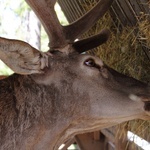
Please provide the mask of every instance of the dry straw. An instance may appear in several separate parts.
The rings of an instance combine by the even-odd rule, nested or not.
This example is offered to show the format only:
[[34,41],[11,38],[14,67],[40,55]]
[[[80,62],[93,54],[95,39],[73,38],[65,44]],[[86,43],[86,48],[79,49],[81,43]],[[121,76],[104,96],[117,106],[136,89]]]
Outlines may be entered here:
[[[111,32],[111,36],[108,42],[97,48],[90,52],[89,53],[99,56],[106,64],[119,72],[120,72],[129,76],[131,76],[137,79],[148,83],[150,79],[150,59],[145,50],[150,50],[150,22],[149,18],[150,18],[149,14],[147,14],[141,13],[141,17],[137,17],[138,21],[135,27],[123,27],[120,31],[120,23],[118,19],[118,25],[114,24],[114,23],[109,14],[108,12],[94,27],[87,32],[84,36],[85,37],[97,34],[98,33],[104,28],[108,28]],[[148,141],[150,141],[150,121],[136,120],[132,121],[126,122],[120,125],[118,125],[118,130],[116,136],[116,137],[125,141],[126,141],[127,133],[128,130],[131,131],[141,137]],[[91,9],[93,6],[97,1],[84,1],[81,4],[84,9],[87,10]],[[132,144],[128,142],[127,141],[126,148],[124,149],[128,149],[130,145],[130,149],[138,149],[133,142]],[[91,5],[89,4],[92,3]]]

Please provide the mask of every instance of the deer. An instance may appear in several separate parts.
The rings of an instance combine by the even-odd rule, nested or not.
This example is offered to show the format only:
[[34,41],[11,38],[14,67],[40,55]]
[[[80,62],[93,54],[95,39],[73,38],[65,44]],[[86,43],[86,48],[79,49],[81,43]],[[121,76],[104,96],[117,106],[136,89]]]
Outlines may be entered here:
[[95,131],[115,125],[133,119],[149,119],[150,111],[150,88],[147,84],[130,77],[124,75],[112,69],[108,66],[98,57],[82,53],[87,51],[104,43],[108,40],[110,32],[105,28],[98,34],[87,39],[75,40],[91,27],[98,19],[102,17],[112,4],[113,0],[101,0],[87,13],[76,21],[66,26],[62,26],[59,22],[56,14],[54,10],[55,0],[25,0],[40,19],[50,40],[48,52],[42,52],[36,49],[27,43],[19,40],[11,39],[0,37],[0,59],[9,67],[14,71],[14,74],[4,79],[0,80],[0,150],[57,150],[61,144],[78,134]]

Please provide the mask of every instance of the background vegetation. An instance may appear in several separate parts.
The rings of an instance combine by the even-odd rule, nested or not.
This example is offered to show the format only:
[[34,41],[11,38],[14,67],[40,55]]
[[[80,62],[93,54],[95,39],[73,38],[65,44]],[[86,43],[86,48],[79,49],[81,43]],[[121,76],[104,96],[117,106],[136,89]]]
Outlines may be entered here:
[[[34,47],[38,49],[43,51],[47,51],[49,49],[48,46],[48,38],[46,33],[44,29],[38,19],[35,15],[31,9],[24,0],[1,0],[0,3],[0,36],[2,37],[16,39],[25,41],[29,43]],[[55,9],[57,13],[59,19],[62,25],[67,24],[67,21],[61,9],[58,4],[56,4]],[[0,60],[0,75],[9,75],[13,73],[14,72],[10,69]]]

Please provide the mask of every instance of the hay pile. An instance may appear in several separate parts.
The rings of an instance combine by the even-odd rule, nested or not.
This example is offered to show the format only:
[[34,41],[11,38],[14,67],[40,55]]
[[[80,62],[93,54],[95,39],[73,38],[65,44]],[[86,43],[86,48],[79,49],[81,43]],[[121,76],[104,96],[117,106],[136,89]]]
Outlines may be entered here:
[[[150,22],[148,25],[147,22],[149,21],[144,21],[140,23],[139,23],[137,27],[132,27],[134,28],[128,27],[124,28],[121,32],[116,29],[118,28],[113,28],[113,30],[109,27],[111,29],[112,33],[111,32],[111,37],[107,43],[101,46],[94,51],[94,54],[100,57],[106,64],[119,72],[135,78],[144,82],[150,82],[150,60],[146,54],[143,48],[143,45],[150,48]],[[121,139],[125,139],[128,130],[131,131],[136,134],[148,141],[150,141],[150,121],[134,120],[135,121],[131,121],[121,124],[117,135],[116,133],[116,137],[118,137]],[[130,144],[130,149],[136,149],[136,145],[134,143]],[[96,32],[98,31],[97,26],[101,25],[100,24],[95,26],[96,30]],[[129,141],[126,146],[126,150],[127,149],[129,145]],[[108,14],[104,17],[109,18]],[[105,20],[108,22],[110,21]]]
[[[129,76],[131,76],[135,78],[144,82],[149,82],[150,78],[150,58],[147,54],[145,50],[145,49],[150,50],[150,19],[149,21],[150,16],[146,14],[142,13],[140,17],[138,17],[138,21],[136,26],[132,27],[125,27],[124,26],[122,30],[119,29],[121,24],[119,20],[117,26],[112,19],[109,13],[106,13],[103,17],[103,18],[98,21],[95,26],[92,27],[83,37],[94,35],[100,32],[102,29],[107,28],[111,31],[111,37],[110,37],[108,42],[95,49],[94,50],[94,54],[92,49],[89,53],[99,56],[106,64],[118,71]],[[97,2],[98,0],[83,0],[80,2],[83,10],[86,11],[90,10]]]
[[95,34],[99,32],[101,30],[99,30],[104,24],[103,22],[107,22],[104,27],[105,27],[109,28],[111,32],[111,36],[108,42],[99,47],[95,52],[95,55],[99,56],[105,62],[110,66],[116,70],[120,72],[129,76],[131,76],[139,80],[141,80],[145,82],[149,82],[150,78],[150,61],[147,54],[145,52],[143,46],[149,47],[150,49],[150,24],[148,24],[148,20],[138,23],[137,27],[124,27],[122,31],[119,31],[114,25],[110,23],[111,19],[109,15],[110,14],[108,14],[103,17],[105,21],[102,21],[102,25],[100,20],[99,23],[96,27]]
[[[141,15],[138,19],[137,25],[133,27],[123,27],[120,31],[119,26],[120,28],[119,20],[117,26],[114,22],[108,12],[95,26],[83,36],[85,37],[97,34],[98,33],[104,28],[108,28],[111,32],[111,36],[108,42],[97,48],[88,53],[93,54],[99,56],[106,64],[119,72],[135,78],[142,81],[147,83],[150,82],[150,59],[148,55],[146,50],[150,50],[150,21],[147,14],[141,14]],[[128,129],[130,131],[131,131],[139,136],[144,138],[145,140],[150,141],[150,121],[136,120],[132,121],[131,121],[118,125],[119,129],[116,135],[118,137],[121,139],[126,139]],[[84,9],[88,10],[92,8],[97,1],[95,0],[95,3],[92,1],[90,6],[90,1],[87,2],[87,6],[83,2],[83,0],[81,4]],[[131,149],[137,149],[134,147],[136,147],[134,143],[133,143],[131,144],[130,145]],[[127,150],[129,142],[127,143],[126,148]]]
[[[144,20],[144,21],[138,23],[136,27],[127,27],[120,31],[112,24],[111,24],[109,19],[107,18],[110,18],[109,13],[102,18],[106,21],[104,21],[102,21],[102,25],[106,22],[108,23],[104,26],[109,28],[112,32],[111,31],[111,36],[109,40],[106,44],[104,44],[95,50],[94,54],[100,57],[106,64],[119,72],[135,78],[144,82],[150,82],[150,61],[143,48],[143,45],[150,48],[150,22],[148,25],[148,20]],[[121,139],[125,139],[128,130],[131,131],[136,134],[148,141],[150,141],[150,121],[137,120],[131,121],[119,125],[119,129],[115,137],[119,137]],[[95,33],[97,32],[98,33],[101,26],[101,20],[98,22],[100,23],[95,26]],[[136,145],[134,143],[130,144],[130,149],[136,149]],[[129,145],[129,141],[126,146],[126,150],[127,149]]]

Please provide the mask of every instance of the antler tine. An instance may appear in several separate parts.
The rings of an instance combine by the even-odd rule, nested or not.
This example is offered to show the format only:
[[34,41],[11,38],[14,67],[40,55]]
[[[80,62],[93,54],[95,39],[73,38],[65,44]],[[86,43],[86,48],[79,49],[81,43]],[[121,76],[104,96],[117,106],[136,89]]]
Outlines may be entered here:
[[66,37],[71,44],[75,39],[79,37],[85,32],[93,25],[95,24],[100,17],[102,17],[111,5],[113,1],[114,0],[100,0],[96,6],[86,14],[78,20],[75,22],[69,25],[64,27],[66,35]]
[[67,42],[65,36],[63,32],[63,28],[59,22],[58,18],[57,17],[56,13],[54,9],[54,5],[56,2],[56,0],[26,0],[26,1],[36,14],[38,16],[42,23],[49,37],[50,43],[49,47],[50,46],[52,48],[58,48],[66,46]]
[[[56,13],[54,9],[54,5],[56,2],[56,0],[26,0],[26,1],[37,15],[41,21],[48,35],[50,43],[49,42],[49,47],[52,49],[57,49],[63,51],[64,51],[64,47],[65,47],[69,44],[73,44],[75,39],[77,38],[90,28],[99,18],[103,16],[110,6],[112,4],[113,0],[100,0],[96,6],[86,14],[78,20],[75,22],[67,26],[62,26],[59,21],[57,17]],[[74,45],[74,47],[78,47],[78,44],[80,47],[80,45],[85,42],[81,42],[81,44],[77,43],[77,44]],[[98,36],[99,37],[104,34],[103,33]],[[99,44],[94,44],[95,46]],[[103,42],[99,42],[100,44]]]
[[75,48],[77,52],[82,53],[94,48],[97,47],[102,44],[106,42],[108,39],[110,35],[110,31],[106,29],[103,30],[98,34],[94,36],[78,41],[73,43],[73,47]]

